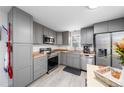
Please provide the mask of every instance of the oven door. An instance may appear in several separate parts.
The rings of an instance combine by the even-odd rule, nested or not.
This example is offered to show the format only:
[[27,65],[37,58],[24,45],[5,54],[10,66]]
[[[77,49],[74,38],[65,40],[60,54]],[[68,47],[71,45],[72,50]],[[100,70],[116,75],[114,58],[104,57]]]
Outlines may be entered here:
[[58,67],[58,56],[54,56],[56,57],[49,58],[48,61],[48,71],[56,67],[57,65]]

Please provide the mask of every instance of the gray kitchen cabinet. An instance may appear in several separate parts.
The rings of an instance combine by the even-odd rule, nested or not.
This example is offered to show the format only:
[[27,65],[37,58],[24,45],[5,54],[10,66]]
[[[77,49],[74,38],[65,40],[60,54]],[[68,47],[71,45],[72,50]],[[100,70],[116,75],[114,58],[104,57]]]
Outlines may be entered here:
[[86,39],[86,43],[89,44],[93,44],[93,30],[94,32],[93,27],[89,27],[88,29],[87,27],[87,33],[86,37],[87,37]]
[[63,45],[69,45],[70,43],[70,35],[69,31],[64,32],[62,33]]
[[94,66],[94,56],[90,57],[91,56],[81,56],[81,69],[83,70],[87,70],[87,64],[93,64]]
[[94,25],[94,32],[95,34],[100,33],[108,32],[108,22],[100,22],[102,23],[98,23]]
[[57,42],[57,45],[62,45],[63,43],[62,32],[57,32],[57,38],[56,36],[57,40],[56,38]]
[[43,27],[44,34],[45,36],[49,36],[49,29],[47,27]]
[[67,53],[67,64],[65,65],[72,67],[73,67],[73,61],[72,63],[73,58],[72,60],[72,55],[69,53]]
[[81,67],[80,54],[73,54],[73,56],[71,57],[73,57],[71,61],[74,63],[72,64],[74,68],[80,69]]
[[34,44],[37,43],[36,38],[37,37],[36,34],[36,27],[37,29],[36,25],[37,26],[35,22],[33,22],[33,42]]
[[85,28],[81,29],[81,44],[93,44],[93,30],[94,32],[93,27],[87,27],[89,28]]
[[35,22],[33,22],[33,28],[34,26],[33,31],[34,34],[33,35],[33,40],[34,42],[32,43],[37,44],[43,44],[43,26]]
[[86,28],[82,28],[84,29],[81,29],[81,44],[86,44],[87,37],[86,34],[87,29]]
[[19,87],[23,86],[23,87],[27,85],[31,82],[32,82],[33,76],[32,65],[33,67],[32,62],[32,45],[30,44],[13,44],[13,65],[12,63],[13,67],[13,86],[16,87],[21,86]]
[[54,31],[50,29],[49,30],[49,36],[54,37]]
[[54,44],[57,44],[57,32],[53,30],[53,35],[55,42]]
[[33,43],[33,17],[25,12],[15,7],[14,6],[11,10],[12,14],[11,12],[13,19],[12,17],[12,22],[13,26],[12,24],[13,28],[12,26],[13,32],[12,30],[13,34],[13,43]]
[[109,32],[118,31],[124,30],[124,18],[120,18],[118,19],[117,19],[109,21]]
[[36,31],[36,40],[38,44],[43,44],[43,29],[42,25],[38,24],[38,27]]
[[12,54],[11,59],[12,59],[11,62],[12,67],[13,71],[13,78],[12,82],[8,81],[9,85],[10,86],[19,87],[23,86],[22,87],[26,86],[33,81],[33,73],[32,56],[32,51],[33,35],[33,17],[25,12],[15,7],[12,7],[8,15],[8,20],[11,25],[11,37],[12,49],[11,56]]
[[60,64],[67,65],[67,53],[63,52],[60,54]]
[[34,58],[34,80],[35,80],[47,72],[47,54],[46,56],[42,56],[37,58]]
[[79,69],[81,68],[80,55],[80,54],[67,53],[67,66],[68,66]]
[[27,86],[30,82],[31,84],[31,76],[30,78],[31,68],[29,67],[27,67],[19,70],[15,70],[13,73],[13,78],[14,76],[13,81],[14,79],[13,83],[14,85],[12,86],[17,87],[22,87]]

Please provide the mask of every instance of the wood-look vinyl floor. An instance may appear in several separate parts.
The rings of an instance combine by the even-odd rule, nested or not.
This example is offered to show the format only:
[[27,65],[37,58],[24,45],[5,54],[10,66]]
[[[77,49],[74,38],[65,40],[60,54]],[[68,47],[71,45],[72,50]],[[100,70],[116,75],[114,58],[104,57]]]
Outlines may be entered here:
[[79,76],[72,74],[68,72],[64,71],[63,70],[65,66],[61,65],[59,67],[50,73],[48,74],[46,74],[41,77],[35,81],[31,84],[30,83],[29,87],[85,87],[85,81],[87,74],[86,76],[86,72],[81,71],[81,75]]

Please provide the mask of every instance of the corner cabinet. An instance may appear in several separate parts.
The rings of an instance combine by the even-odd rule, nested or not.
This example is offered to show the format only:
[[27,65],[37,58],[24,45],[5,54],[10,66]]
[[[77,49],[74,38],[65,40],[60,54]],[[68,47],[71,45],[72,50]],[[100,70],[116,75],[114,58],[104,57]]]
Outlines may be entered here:
[[94,30],[93,27],[87,27],[89,28],[85,28],[81,29],[81,44],[93,44],[93,34]]

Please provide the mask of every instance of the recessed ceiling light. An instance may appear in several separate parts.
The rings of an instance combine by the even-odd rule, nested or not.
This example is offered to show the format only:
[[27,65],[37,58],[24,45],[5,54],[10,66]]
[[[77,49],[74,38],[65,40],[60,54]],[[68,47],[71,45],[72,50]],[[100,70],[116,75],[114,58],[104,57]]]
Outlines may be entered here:
[[91,5],[87,7],[90,9],[95,9],[99,7],[97,6]]

